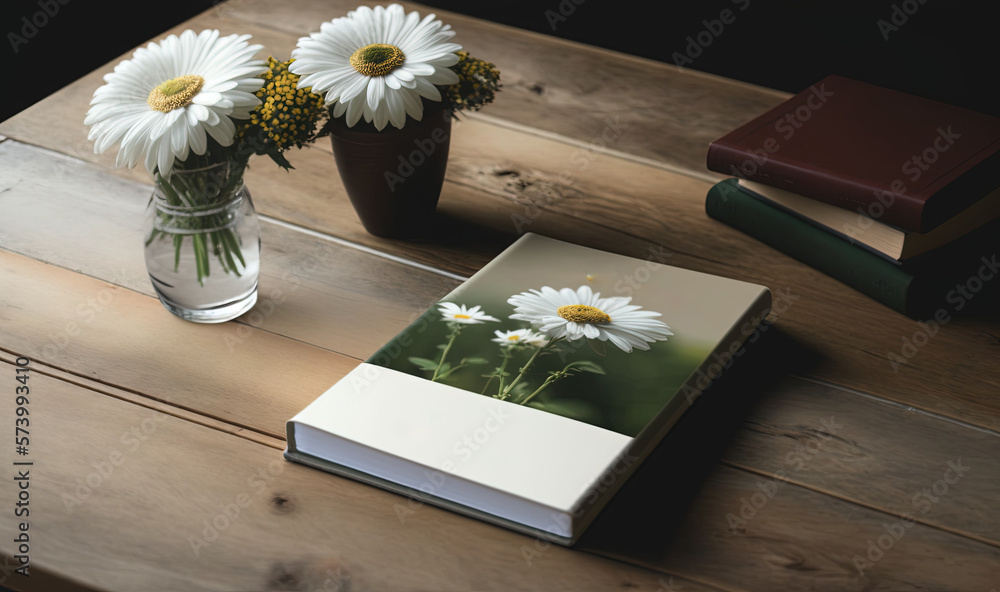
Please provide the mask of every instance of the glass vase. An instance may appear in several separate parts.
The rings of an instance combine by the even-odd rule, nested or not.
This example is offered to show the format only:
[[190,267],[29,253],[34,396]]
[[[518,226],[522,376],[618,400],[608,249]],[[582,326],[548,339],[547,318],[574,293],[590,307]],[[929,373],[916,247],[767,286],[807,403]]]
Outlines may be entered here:
[[144,238],[145,261],[150,280],[161,303],[172,313],[185,320],[202,323],[219,323],[233,319],[252,308],[256,301],[260,246],[259,225],[250,194],[243,181],[244,163],[222,162],[204,167],[174,170],[166,176],[157,175],[152,196],[146,212]]

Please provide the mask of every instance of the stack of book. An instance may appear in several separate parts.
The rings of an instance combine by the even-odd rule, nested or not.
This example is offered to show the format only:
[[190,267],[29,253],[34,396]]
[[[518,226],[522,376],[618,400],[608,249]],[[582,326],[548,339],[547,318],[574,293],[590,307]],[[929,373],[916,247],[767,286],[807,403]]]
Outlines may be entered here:
[[708,215],[740,230],[820,270],[913,319],[927,317],[942,309],[959,309],[994,277],[1000,239],[1000,118],[838,76],[830,76],[709,145],[707,165],[710,170],[732,176],[714,185],[705,202]]

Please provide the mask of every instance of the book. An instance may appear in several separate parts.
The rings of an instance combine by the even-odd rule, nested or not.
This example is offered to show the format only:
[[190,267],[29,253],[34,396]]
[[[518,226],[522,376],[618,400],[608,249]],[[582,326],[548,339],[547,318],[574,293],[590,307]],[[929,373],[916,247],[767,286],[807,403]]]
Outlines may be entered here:
[[885,224],[915,232],[928,232],[974,203],[999,186],[995,173],[1000,163],[1000,118],[832,74],[791,98],[709,144],[707,163],[709,170],[777,187],[868,216]]
[[764,286],[665,265],[662,250],[651,249],[648,259],[634,258],[526,233],[287,422],[285,458],[408,496],[395,505],[401,519],[425,502],[559,544],[573,545],[609,500],[685,412],[725,369],[735,364],[771,309],[771,292]]
[[[971,279],[981,278],[984,264],[991,279],[997,248],[998,225],[995,220],[952,244],[905,262],[893,262],[849,241],[755,197],[740,188],[739,180],[732,178],[717,182],[707,193],[705,210],[709,216],[745,233],[794,258],[836,279],[898,312],[917,320],[929,319],[942,310],[961,309],[972,296],[961,290]],[[975,292],[981,289],[986,281],[976,282]]]
[[739,178],[738,184],[751,195],[840,237],[865,248],[894,262],[904,261],[949,244],[983,225],[1000,217],[1000,188],[994,190],[968,208],[926,233],[911,232],[882,223],[865,215],[840,208],[782,189]]

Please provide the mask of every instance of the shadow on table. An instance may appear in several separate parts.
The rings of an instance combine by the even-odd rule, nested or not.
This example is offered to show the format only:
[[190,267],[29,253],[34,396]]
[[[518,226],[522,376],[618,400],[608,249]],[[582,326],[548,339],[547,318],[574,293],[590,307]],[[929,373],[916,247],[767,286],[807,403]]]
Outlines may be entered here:
[[819,359],[818,355],[771,325],[757,342],[747,347],[745,354],[704,392],[609,503],[575,546],[579,550],[595,552],[641,564],[660,560],[672,545],[689,508],[751,409],[773,386],[789,375],[806,373]]
[[473,248],[477,250],[484,249],[494,250],[498,253],[511,244],[520,236],[514,232],[505,232],[444,212],[439,208],[431,220],[413,224],[395,239],[412,243],[451,247],[457,246]]

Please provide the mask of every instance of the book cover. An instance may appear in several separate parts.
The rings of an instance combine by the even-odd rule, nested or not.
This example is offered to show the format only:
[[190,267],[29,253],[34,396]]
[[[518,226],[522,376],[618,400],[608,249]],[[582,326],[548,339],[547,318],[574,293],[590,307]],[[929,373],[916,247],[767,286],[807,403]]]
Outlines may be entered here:
[[869,250],[894,262],[902,262],[950,244],[986,224],[1000,217],[1000,188],[994,190],[968,208],[926,233],[919,233],[903,230],[883,223],[864,215],[841,208],[778,188],[744,179],[739,179],[739,186],[751,195],[855,244]]
[[359,480],[471,516],[565,545],[574,543],[606,503],[705,388],[741,354],[745,343],[770,311],[770,291],[762,286],[665,265],[652,256],[647,260],[622,256],[528,233],[524,235],[288,422],[286,458]]
[[971,277],[975,277],[983,257],[995,254],[997,225],[989,224],[969,235],[967,239],[906,262],[893,262],[861,246],[852,243],[843,236],[825,230],[753,196],[741,188],[736,178],[719,181],[710,189],[706,198],[706,213],[711,217],[739,230],[800,261],[836,279],[898,312],[914,319],[927,319],[949,304],[951,295]]
[[863,213],[881,222],[914,232],[927,232],[957,214],[998,186],[995,173],[1000,161],[1000,118],[839,76],[831,75],[767,112],[709,144],[707,166],[711,170],[777,187],[843,208]]

